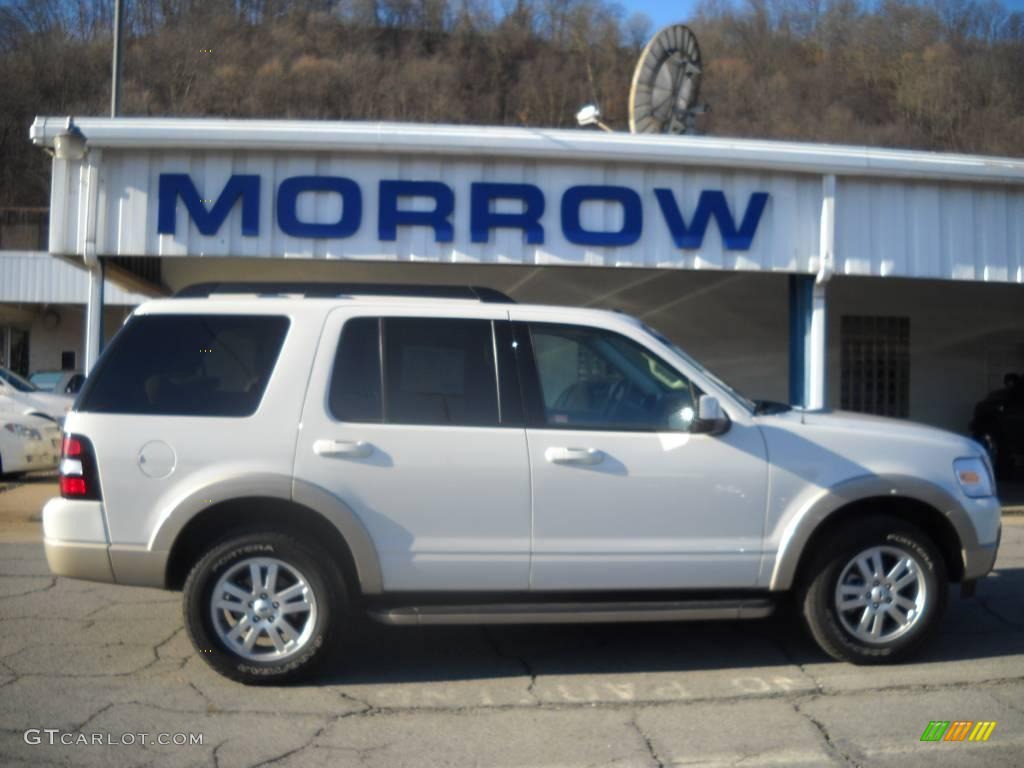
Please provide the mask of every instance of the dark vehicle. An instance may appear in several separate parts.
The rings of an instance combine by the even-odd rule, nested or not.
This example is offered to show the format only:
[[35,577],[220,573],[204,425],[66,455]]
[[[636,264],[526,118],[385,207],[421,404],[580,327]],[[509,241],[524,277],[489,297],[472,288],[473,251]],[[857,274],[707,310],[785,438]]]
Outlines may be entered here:
[[1004,379],[1004,387],[992,392],[976,405],[970,428],[971,435],[986,448],[999,478],[1006,479],[1018,473],[1024,461],[1024,382],[1018,374],[1010,373]]

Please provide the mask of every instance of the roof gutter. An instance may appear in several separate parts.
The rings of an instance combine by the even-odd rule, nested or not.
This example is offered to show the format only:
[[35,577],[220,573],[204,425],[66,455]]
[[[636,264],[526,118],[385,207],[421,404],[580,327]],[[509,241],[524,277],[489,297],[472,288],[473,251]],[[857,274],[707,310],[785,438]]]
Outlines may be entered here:
[[[355,154],[402,154],[512,158],[533,160],[554,159],[587,163],[598,161],[673,166],[724,168],[849,176],[871,176],[1024,185],[1024,159],[872,148],[852,146],[693,136],[671,136],[550,129],[360,122],[121,117],[76,119],[93,147],[116,149],[183,149],[312,152],[349,152]],[[67,123],[66,117],[37,117],[29,131],[34,144],[49,147]]]

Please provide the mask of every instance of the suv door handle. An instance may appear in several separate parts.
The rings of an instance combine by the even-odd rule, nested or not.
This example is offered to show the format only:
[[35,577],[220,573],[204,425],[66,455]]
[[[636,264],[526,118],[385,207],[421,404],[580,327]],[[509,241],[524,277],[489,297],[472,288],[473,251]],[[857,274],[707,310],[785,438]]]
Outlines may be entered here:
[[545,452],[545,458],[549,463],[567,464],[595,465],[603,461],[604,456],[603,452],[597,449],[589,448],[559,447],[548,447]]
[[330,458],[364,458],[370,456],[373,451],[373,445],[363,441],[344,441],[325,439],[321,439],[314,442],[313,449],[317,455]]

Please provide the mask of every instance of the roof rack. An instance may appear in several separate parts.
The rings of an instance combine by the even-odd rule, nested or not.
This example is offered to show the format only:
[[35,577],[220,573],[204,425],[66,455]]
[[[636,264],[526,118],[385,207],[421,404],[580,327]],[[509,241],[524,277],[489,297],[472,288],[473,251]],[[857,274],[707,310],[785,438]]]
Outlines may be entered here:
[[484,303],[515,303],[513,299],[495,289],[477,286],[370,283],[295,282],[205,282],[188,286],[174,293],[172,298],[207,298],[215,294],[256,294],[262,297],[269,297],[298,294],[306,298],[332,298],[359,295],[474,300]]

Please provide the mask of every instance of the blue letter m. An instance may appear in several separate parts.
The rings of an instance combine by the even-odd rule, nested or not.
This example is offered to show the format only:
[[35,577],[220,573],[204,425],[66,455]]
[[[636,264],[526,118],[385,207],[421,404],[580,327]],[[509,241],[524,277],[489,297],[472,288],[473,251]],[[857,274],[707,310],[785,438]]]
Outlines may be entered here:
[[204,235],[215,235],[238,199],[242,199],[242,220],[241,233],[245,236],[257,236],[259,227],[260,178],[256,175],[232,175],[217,200],[209,210],[187,174],[161,174],[159,178],[158,205],[158,234],[176,234],[176,201],[180,197],[199,232]]
[[663,215],[677,247],[684,249],[697,249],[701,247],[710,218],[716,219],[724,246],[728,250],[749,250],[760,219],[768,199],[768,193],[758,192],[752,194],[739,228],[736,228],[735,222],[723,192],[718,190],[706,190],[701,193],[690,226],[687,227],[680,212],[672,190],[660,188],[654,190]]

